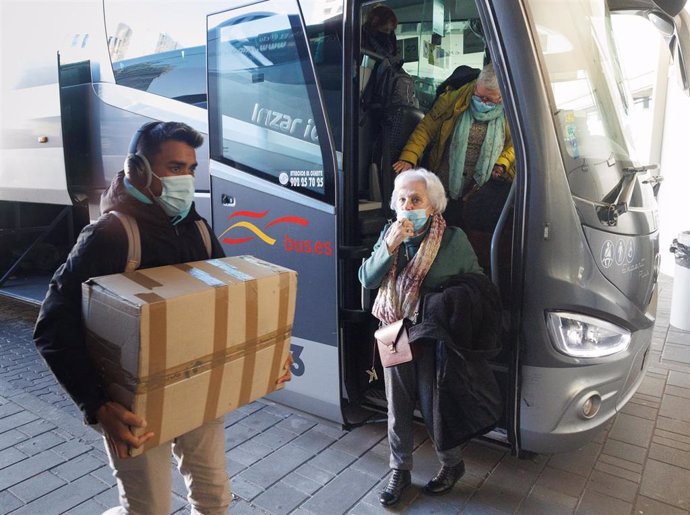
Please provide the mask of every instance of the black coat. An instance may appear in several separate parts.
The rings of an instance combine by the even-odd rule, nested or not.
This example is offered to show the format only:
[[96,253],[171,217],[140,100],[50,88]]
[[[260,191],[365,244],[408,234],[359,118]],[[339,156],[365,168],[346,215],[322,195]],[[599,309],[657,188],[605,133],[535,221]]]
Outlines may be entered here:
[[[109,399],[95,367],[87,354],[81,307],[81,284],[91,277],[124,272],[127,260],[128,242],[122,223],[113,214],[104,214],[95,222],[82,230],[65,263],[61,265],[52,277],[46,297],[40,310],[34,332],[34,343],[57,379],[90,421],[94,421],[95,411]],[[157,204],[144,204],[127,193],[123,184],[123,172],[119,173],[101,198],[101,212],[106,213],[115,210],[131,215],[137,220],[141,237],[141,268],[145,268],[208,259],[206,249],[195,221],[201,218],[193,207],[187,216],[176,225],[172,225],[169,218]],[[217,239],[212,236],[212,257],[223,257],[224,253]]]
[[410,341],[434,341],[436,353],[436,380],[433,399],[433,439],[437,450],[447,450],[494,428],[503,413],[503,402],[499,385],[486,360],[500,353],[500,327],[501,307],[499,293],[487,276],[477,273],[470,273],[460,275],[444,285],[441,290],[427,294],[424,298],[421,322],[410,329]]

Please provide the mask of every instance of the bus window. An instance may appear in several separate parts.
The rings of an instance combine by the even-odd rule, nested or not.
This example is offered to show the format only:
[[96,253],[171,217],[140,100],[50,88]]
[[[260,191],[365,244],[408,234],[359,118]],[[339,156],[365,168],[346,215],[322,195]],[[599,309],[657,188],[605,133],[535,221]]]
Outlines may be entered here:
[[[397,40],[397,54],[404,61],[403,69],[415,78],[416,95],[422,110],[427,111],[435,101],[437,87],[446,80],[458,66],[465,65],[480,70],[484,63],[486,46],[483,33],[474,2],[440,2],[432,0],[423,0],[415,2],[393,0],[384,4],[395,11],[398,23],[395,33]],[[364,5],[360,15],[363,23],[369,10],[380,2]]]
[[113,63],[114,76],[117,84],[137,89],[187,103],[199,107],[206,108],[206,90],[205,77],[206,55],[204,46],[195,47],[168,51]]
[[423,110],[429,110],[436,97],[437,88],[447,79],[458,66],[463,65],[478,69],[482,68],[485,57],[485,44],[482,31],[474,5],[471,5],[467,12],[459,13],[464,19],[449,19],[452,10],[448,9],[443,23],[443,38],[438,38],[434,29],[433,21],[422,23],[402,23],[400,27],[400,38],[398,46],[402,51],[402,56],[405,62],[404,69],[415,77],[417,97]]
[[[305,44],[301,22],[296,15],[265,12],[244,16],[233,11],[226,20],[221,18],[209,32],[208,49],[208,84],[211,101],[218,107],[210,113],[210,158],[317,199],[333,203],[333,172],[328,173],[322,155],[321,140],[328,141],[321,118],[313,113],[320,112],[319,97],[313,76],[305,71],[311,69],[310,54]],[[325,57],[333,40],[317,32],[311,42],[316,51],[316,61],[323,71],[332,60]],[[328,84],[333,92],[333,81],[325,80]]]
[[611,19],[614,34],[621,59],[621,65],[626,83],[630,91],[633,102],[629,114],[633,120],[632,127],[636,146],[643,162],[658,162],[659,155],[650,156],[652,136],[652,130],[654,126],[654,113],[657,96],[656,88],[658,69],[658,60],[663,41],[658,31],[645,18],[632,14],[614,14]]
[[[632,101],[625,84],[615,45],[611,37],[611,22],[609,12],[602,2],[562,3],[562,10],[554,10],[549,1],[531,1],[537,31],[544,56],[544,63],[556,107],[555,120],[571,192],[574,198],[601,205],[613,204],[626,181],[633,180],[627,173],[637,157],[630,128]],[[650,188],[638,187],[631,199],[631,207],[650,207]],[[605,221],[615,230],[615,219]]]
[[105,0],[104,6],[108,46],[116,84],[177,100],[200,107],[206,108],[206,63],[205,46],[206,34],[205,17],[199,13],[218,11],[222,6],[222,1],[213,1],[178,3],[174,8],[166,8],[156,2],[131,2],[119,0]]
[[[384,219],[390,216],[386,206],[392,187],[391,166],[398,158],[411,133],[436,100],[441,88],[456,71],[462,69],[464,81],[454,83],[453,87],[458,87],[475,77],[488,59],[486,44],[476,5],[472,2],[422,0],[414,1],[392,0],[384,4],[393,10],[398,22],[396,29],[397,51],[395,58],[401,58],[403,70],[414,79],[414,91],[419,107],[393,105],[382,110],[377,98],[390,98],[384,88],[389,88],[394,81],[377,83],[376,56],[363,51],[360,60],[360,118],[358,148],[359,152],[358,185],[361,211],[370,211],[362,216],[367,219],[381,217],[372,211],[382,205]],[[360,23],[364,23],[370,10],[380,2],[372,2],[362,6],[360,13]],[[378,220],[364,230],[368,237]],[[419,165],[426,165],[423,159]],[[369,90],[376,91],[372,96]]]
[[308,35],[316,73],[319,80],[327,114],[329,118],[329,126],[332,130],[336,150],[342,151],[342,111],[341,107],[342,97],[342,44],[338,33],[331,29],[340,29],[340,23],[333,27],[328,27],[323,25],[315,26],[307,26]]

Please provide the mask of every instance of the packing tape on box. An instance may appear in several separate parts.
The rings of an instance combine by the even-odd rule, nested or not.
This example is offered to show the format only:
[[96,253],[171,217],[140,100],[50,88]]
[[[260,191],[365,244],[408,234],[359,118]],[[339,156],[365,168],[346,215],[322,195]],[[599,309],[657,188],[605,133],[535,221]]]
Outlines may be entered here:
[[[229,306],[228,289],[224,287],[226,283],[201,268],[184,264],[180,264],[175,267],[184,271],[195,278],[215,288],[214,314],[213,356],[225,352],[228,333],[227,325],[228,321],[227,315]],[[223,380],[225,366],[211,367],[208,391],[203,419],[208,420],[213,419],[218,406],[220,395],[220,387]],[[246,280],[253,280],[253,277],[246,276]]]
[[[279,330],[263,335],[254,341],[250,341],[186,363],[171,368],[154,376],[138,378],[130,374],[123,373],[117,376],[108,372],[114,369],[106,363],[100,363],[99,368],[110,384],[116,384],[131,392],[135,396],[146,394],[147,417],[147,431],[153,431],[156,435],[152,443],[159,444],[163,419],[164,394],[166,386],[210,370],[209,393],[206,400],[204,415],[204,421],[214,419],[218,410],[220,390],[225,364],[238,359],[245,358],[242,377],[243,387],[245,381],[253,382],[253,376],[256,353],[270,347],[274,347],[272,363],[283,363],[282,357],[285,345],[289,343],[292,329],[291,325]],[[278,374],[271,373],[265,393],[275,390]],[[240,397],[239,406],[249,403]],[[91,335],[95,342],[100,339],[95,335]],[[251,363],[246,361],[246,357],[251,357]],[[251,393],[250,387],[247,396]]]
[[[197,279],[203,280],[204,275],[211,277],[215,274],[221,274],[225,278],[229,276],[240,281],[244,289],[245,307],[245,338],[249,341],[256,341],[258,333],[258,304],[259,300],[258,287],[254,276],[247,273],[232,265],[216,260],[204,263],[213,267],[205,267],[204,271],[200,268],[204,265],[199,263],[194,267],[187,265],[178,265],[178,268],[182,269]],[[251,399],[253,378],[256,361],[257,348],[249,348],[244,356],[244,364],[242,372],[239,400],[240,405],[247,404]],[[206,403],[206,413],[216,410],[217,404]],[[222,381],[222,372],[221,375],[216,374],[212,381],[217,382]],[[194,269],[200,270],[197,273]]]
[[[282,273],[279,276],[279,284],[280,294],[278,314],[278,327],[283,327],[287,324],[289,303],[289,291],[290,278],[288,274]],[[269,381],[274,380],[280,376],[281,369],[283,365],[282,358],[284,354],[285,346],[289,344],[290,338],[290,334],[286,334],[282,341],[279,340],[276,345],[277,349],[273,356],[271,367],[271,373],[269,376]],[[269,383],[266,388],[269,389],[273,386]]]
[[208,260],[207,263],[221,270],[232,277],[242,281],[245,281],[253,278],[230,264],[216,259],[217,260]]
[[[157,377],[166,373],[167,353],[167,305],[164,298],[152,292],[144,294],[139,294],[138,297],[149,303],[149,344],[148,371],[145,377]],[[147,430],[152,431],[159,436],[163,418],[164,396],[164,388],[154,388],[147,394]]]
[[[107,356],[103,349],[115,349],[113,345],[89,331],[89,338],[101,348],[98,357],[99,363],[99,369],[109,382],[116,383],[123,388],[135,394],[149,393],[155,390],[178,381],[189,378],[217,367],[220,367],[226,363],[260,351],[273,345],[277,342],[286,342],[290,340],[292,324],[276,331],[272,331],[252,340],[199,358],[170,368],[156,374],[139,378],[123,370],[118,373],[113,373],[112,363],[117,363],[116,356]],[[277,359],[281,365],[280,352],[276,349]],[[273,380],[277,379],[279,375],[275,374]]]
[[[245,337],[250,340],[256,340],[258,332],[258,291],[255,281],[245,282],[245,297],[246,301],[245,322]],[[239,402],[241,406],[249,402],[251,395],[252,381],[256,358],[256,352],[246,354],[245,358],[240,389]]]
[[151,290],[158,287],[162,287],[163,285],[157,281],[149,277],[140,271],[135,271],[122,274],[128,279],[145,288]]
[[[229,304],[228,293],[228,288],[216,288],[216,294],[214,316],[214,356],[225,352],[228,333],[227,326],[228,321],[227,316]],[[206,406],[205,409],[204,420],[209,420],[214,418],[218,406],[220,394],[220,387],[222,383],[225,366],[212,367]]]
[[[277,275],[279,282],[278,317],[277,328],[286,327],[288,318],[290,285],[290,277],[284,268],[256,259],[251,256],[239,256],[249,267],[239,267],[217,259],[199,262],[194,265],[182,264],[175,266],[193,277],[211,286],[220,286],[225,284],[228,276],[242,282],[245,290],[245,337],[250,341],[257,341],[258,325],[258,294],[256,278],[263,275],[262,270],[272,275]],[[227,296],[220,293],[225,288],[216,288],[216,297],[214,347],[215,352],[224,352],[227,335]],[[247,352],[244,356],[245,361],[239,399],[240,406],[247,403],[252,399],[253,375],[256,364],[256,353],[264,347],[256,345],[253,352]],[[276,337],[270,372],[264,391],[269,392],[276,388],[275,381],[280,375],[280,371],[284,363],[283,357],[285,349],[291,339],[289,330],[282,338]],[[217,411],[221,386],[223,379],[224,367],[213,367],[211,371],[211,377],[209,383],[209,394],[206,402],[204,420],[210,420]]]

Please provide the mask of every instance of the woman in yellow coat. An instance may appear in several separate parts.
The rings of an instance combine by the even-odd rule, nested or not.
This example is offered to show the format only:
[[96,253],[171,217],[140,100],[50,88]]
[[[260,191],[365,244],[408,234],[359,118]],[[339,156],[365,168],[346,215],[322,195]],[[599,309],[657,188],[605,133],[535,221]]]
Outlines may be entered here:
[[515,154],[493,65],[489,63],[482,70],[477,79],[455,90],[447,91],[440,96],[413,132],[393,168],[396,174],[418,165],[425,150],[430,144],[427,167],[438,175],[449,195],[449,205],[445,216],[451,225],[465,226],[462,219],[462,199],[491,180],[506,182],[511,182],[515,174]]

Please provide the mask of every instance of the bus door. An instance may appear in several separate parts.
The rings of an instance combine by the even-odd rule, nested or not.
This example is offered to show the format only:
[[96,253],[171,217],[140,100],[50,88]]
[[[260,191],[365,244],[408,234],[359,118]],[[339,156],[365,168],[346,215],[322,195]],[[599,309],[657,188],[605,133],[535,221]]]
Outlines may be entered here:
[[[490,61],[488,42],[496,37],[490,24],[483,24],[478,3],[455,0],[390,0],[384,4],[394,11],[397,19],[396,35],[397,51],[393,60],[402,59],[402,68],[414,83],[414,98],[401,105],[398,101],[382,107],[378,97],[388,95],[385,81],[377,82],[384,57],[367,47],[366,41],[360,41],[358,65],[358,101],[352,104],[353,120],[344,125],[356,132],[351,137],[357,144],[355,173],[345,175],[347,179],[356,175],[359,204],[358,228],[361,245],[370,249],[377,240],[386,220],[395,216],[389,207],[393,175],[391,167],[417,126],[443,92],[467,86],[476,78],[484,64]],[[504,395],[506,409],[498,428],[491,436],[505,443],[510,443],[514,415],[511,408],[515,394],[512,357],[517,351],[514,340],[507,332],[502,339],[504,351],[489,363]],[[371,351],[367,354],[360,352],[362,362],[351,376],[360,378],[359,386],[364,405],[384,409],[387,403],[383,394],[383,381],[361,381],[366,366],[371,366]],[[501,226],[497,247],[501,249],[499,265],[502,277],[509,277],[512,265],[511,256],[512,224],[508,221]],[[488,274],[492,232],[487,228],[468,235],[481,264]],[[357,11],[359,22],[353,30],[362,25],[379,2],[362,2]],[[501,286],[507,319],[511,308],[510,287],[507,279]],[[429,167],[426,155],[439,134],[431,134],[418,166]],[[376,292],[363,290],[363,309],[370,309]],[[372,342],[373,329],[366,340]],[[349,367],[355,361],[347,359]]]
[[[213,228],[228,255],[249,254],[292,269],[298,272],[297,307],[291,347],[294,357],[293,380],[272,397],[276,400],[335,421],[341,421],[338,342],[337,230],[335,204],[335,184],[340,162],[335,142],[339,140],[339,130],[330,130],[328,126],[338,127],[340,122],[341,54],[340,38],[330,30],[324,9],[317,10],[309,1],[270,0],[250,6],[240,7],[208,16],[208,100]],[[315,66],[322,72],[322,85],[317,78]]]

